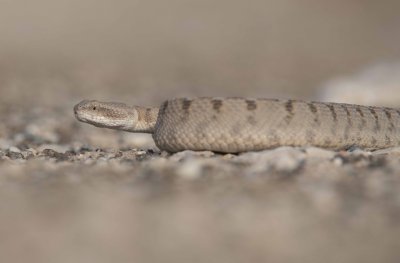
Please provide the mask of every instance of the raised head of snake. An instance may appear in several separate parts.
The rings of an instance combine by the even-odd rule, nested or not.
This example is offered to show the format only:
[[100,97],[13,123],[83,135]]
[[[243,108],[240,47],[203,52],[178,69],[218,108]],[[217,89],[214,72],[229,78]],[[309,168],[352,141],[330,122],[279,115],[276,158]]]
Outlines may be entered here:
[[158,108],[148,108],[133,106],[129,106],[123,103],[109,102],[102,102],[95,100],[84,100],[74,106],[74,113],[77,119],[80,121],[91,124],[98,127],[107,128],[132,132],[143,132],[152,133],[157,119],[158,112]]

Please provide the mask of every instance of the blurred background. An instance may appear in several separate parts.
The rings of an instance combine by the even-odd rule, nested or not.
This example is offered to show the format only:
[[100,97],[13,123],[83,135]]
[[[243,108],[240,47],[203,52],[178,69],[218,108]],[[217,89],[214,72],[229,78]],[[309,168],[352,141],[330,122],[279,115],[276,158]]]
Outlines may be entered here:
[[398,13],[400,2],[395,0],[373,1],[365,0],[331,1],[309,0],[254,0],[250,1],[206,0],[198,1],[186,0],[154,1],[132,0],[101,1],[95,0],[49,0],[23,1],[1,0],[0,8],[0,102],[5,103],[30,104],[68,107],[84,98],[90,98],[156,105],[167,98],[181,96],[232,96],[313,98],[316,90],[337,77],[350,76],[355,73],[378,64],[398,62],[400,55],[400,17]]

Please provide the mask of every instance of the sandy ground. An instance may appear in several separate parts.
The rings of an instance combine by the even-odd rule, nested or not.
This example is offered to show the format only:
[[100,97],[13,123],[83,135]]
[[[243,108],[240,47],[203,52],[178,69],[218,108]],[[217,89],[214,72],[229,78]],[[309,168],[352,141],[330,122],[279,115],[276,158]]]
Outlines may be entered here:
[[[400,150],[394,149],[370,153],[355,149],[351,152],[336,152],[315,148],[299,148],[285,147],[259,152],[221,155],[210,152],[182,152],[170,155],[155,148],[149,137],[136,137],[129,134],[97,129],[75,121],[70,111],[39,109],[29,112],[12,108],[3,110],[0,130],[3,135],[0,141],[0,210],[1,256],[8,262],[224,262],[297,262],[299,258],[306,262],[397,262],[399,258],[400,212]],[[139,148],[131,146],[139,143],[144,146]]]
[[76,121],[72,112],[73,105],[83,99],[99,99],[154,107],[167,98],[182,96],[231,96],[318,99],[393,106],[399,106],[400,46],[400,1],[370,1],[270,0],[266,1],[198,0],[144,1],[39,0],[35,1],[0,1],[0,262],[48,262],[139,262],[368,262],[400,262],[400,149],[368,152],[357,149],[335,152],[322,149],[282,147],[261,152],[236,155],[221,155],[208,152],[182,152],[171,155],[157,150],[150,136],[98,129]]

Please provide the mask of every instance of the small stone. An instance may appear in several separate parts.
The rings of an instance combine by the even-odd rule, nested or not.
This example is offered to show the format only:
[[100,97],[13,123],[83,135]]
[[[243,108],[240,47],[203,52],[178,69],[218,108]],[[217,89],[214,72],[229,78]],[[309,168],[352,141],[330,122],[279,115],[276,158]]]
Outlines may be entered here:
[[157,154],[155,153],[157,152],[153,149],[147,149],[146,152],[151,155]]
[[[146,160],[150,157],[149,155],[145,153],[146,154],[136,154],[135,158],[134,158],[137,161],[142,161]],[[127,159],[133,160],[133,159],[130,155],[128,155],[124,158]]]
[[39,152],[44,150],[46,149],[50,149],[57,152],[63,153],[71,149],[70,148],[70,147],[65,145],[53,144],[42,144],[44,145],[40,145],[37,149]]
[[68,160],[68,156],[65,154],[57,152],[51,149],[44,149],[41,154],[49,158],[53,158],[57,160],[58,161],[63,161]]
[[14,146],[13,146],[8,149],[10,152],[21,153],[21,150],[18,148]]
[[123,156],[123,152],[121,151],[117,152],[114,156],[114,158],[121,158]]
[[22,153],[25,159],[28,159],[26,160],[34,158],[37,152],[35,149],[29,148],[25,150]]
[[223,159],[228,160],[233,159],[236,155],[228,153],[228,154],[223,155],[222,157]]
[[135,154],[138,156],[142,155],[146,155],[147,152],[143,150],[138,150],[138,152],[137,150]]
[[28,160],[33,158],[36,156],[31,152],[27,152],[25,156],[24,154],[24,158]]
[[8,151],[6,154],[6,156],[10,158],[11,160],[24,159],[24,155],[23,157],[22,153],[18,152]]
[[83,147],[79,147],[81,148],[77,150],[78,152],[84,154],[82,153],[94,151],[95,149],[93,147],[89,146],[81,146]]

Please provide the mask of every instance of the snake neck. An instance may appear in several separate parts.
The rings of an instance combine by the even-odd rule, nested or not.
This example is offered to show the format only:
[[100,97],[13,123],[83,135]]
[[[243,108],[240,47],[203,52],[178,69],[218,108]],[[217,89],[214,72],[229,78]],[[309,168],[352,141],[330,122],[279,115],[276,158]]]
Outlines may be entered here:
[[140,107],[136,106],[135,108],[137,112],[137,119],[136,123],[132,129],[130,131],[134,132],[153,133],[155,128],[156,123],[158,116],[159,108],[152,108]]

